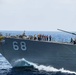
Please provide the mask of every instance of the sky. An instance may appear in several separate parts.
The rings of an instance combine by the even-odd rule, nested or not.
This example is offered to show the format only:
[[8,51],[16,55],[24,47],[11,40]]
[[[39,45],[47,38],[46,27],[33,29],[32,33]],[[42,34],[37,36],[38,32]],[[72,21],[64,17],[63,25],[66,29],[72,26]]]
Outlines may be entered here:
[[57,31],[57,29],[61,29],[69,31],[76,31],[76,0],[0,0],[0,30],[10,30],[25,31],[23,30],[30,31]]

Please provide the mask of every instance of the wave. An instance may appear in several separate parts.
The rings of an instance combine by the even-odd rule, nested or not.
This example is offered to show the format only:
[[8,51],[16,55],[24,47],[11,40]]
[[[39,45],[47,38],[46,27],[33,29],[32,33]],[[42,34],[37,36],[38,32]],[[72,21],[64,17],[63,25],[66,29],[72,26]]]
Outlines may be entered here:
[[20,59],[16,61],[15,61],[14,65],[15,64],[14,66],[22,66],[20,65],[25,66],[32,65],[40,71],[41,70],[48,72],[58,72],[71,74],[76,74],[76,72],[68,70],[63,69],[65,68],[58,69],[51,66],[39,65],[35,63],[28,61],[23,58],[21,59]]

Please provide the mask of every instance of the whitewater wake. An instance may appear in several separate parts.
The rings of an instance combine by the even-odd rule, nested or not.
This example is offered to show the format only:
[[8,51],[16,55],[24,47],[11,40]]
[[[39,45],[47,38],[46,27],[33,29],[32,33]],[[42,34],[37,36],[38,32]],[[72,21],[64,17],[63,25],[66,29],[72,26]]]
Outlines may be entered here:
[[15,60],[15,64],[14,62],[15,66],[21,66],[19,65],[25,66],[32,65],[40,71],[41,70],[48,72],[60,72],[65,73],[76,74],[76,72],[68,70],[63,69],[65,68],[58,69],[51,66],[39,65],[35,63],[28,61],[23,58],[24,59],[20,59],[16,61]]

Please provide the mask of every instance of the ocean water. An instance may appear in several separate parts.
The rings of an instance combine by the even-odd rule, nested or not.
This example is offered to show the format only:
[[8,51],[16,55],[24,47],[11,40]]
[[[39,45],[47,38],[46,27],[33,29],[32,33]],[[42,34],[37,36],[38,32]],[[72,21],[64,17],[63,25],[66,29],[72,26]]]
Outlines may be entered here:
[[[33,67],[39,70],[35,72],[30,71],[32,72],[28,71],[28,72],[23,69],[18,69],[17,67],[17,70],[15,69],[16,70],[12,69],[12,67],[8,61],[0,54],[0,75],[76,75],[76,72],[71,71],[67,70],[66,70],[63,68],[59,69],[49,66],[42,65],[38,65],[35,63],[30,61],[24,60],[26,59],[22,59],[18,60],[21,62],[22,61],[29,63],[29,64],[35,66]],[[38,34],[47,35],[49,36],[50,34],[52,37],[52,41],[62,42],[66,42],[69,43],[72,37],[74,40],[75,36],[73,35],[61,32],[49,32],[35,31],[25,31],[25,32],[27,36],[32,35],[33,37],[36,33],[37,36]],[[20,35],[24,32],[22,31],[0,31],[4,36],[9,35],[13,36],[14,35]]]

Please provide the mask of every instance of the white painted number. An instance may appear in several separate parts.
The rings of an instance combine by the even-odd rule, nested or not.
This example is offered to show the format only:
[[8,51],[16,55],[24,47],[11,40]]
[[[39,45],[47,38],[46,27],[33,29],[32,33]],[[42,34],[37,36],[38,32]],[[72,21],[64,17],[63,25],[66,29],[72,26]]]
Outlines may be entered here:
[[20,43],[21,47],[22,50],[26,50],[26,43],[24,42],[22,42]]
[[13,49],[15,50],[19,50],[18,42],[14,41],[13,44]]
[[[18,42],[16,41],[15,41],[13,43],[13,49],[16,50],[20,50],[18,49],[25,50],[26,50],[26,43],[22,41],[21,41],[18,46]],[[20,46],[19,47],[19,45],[20,45]]]

